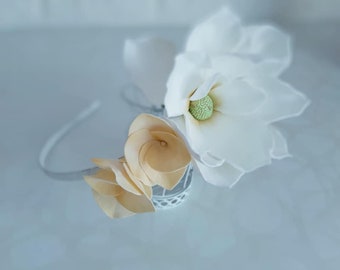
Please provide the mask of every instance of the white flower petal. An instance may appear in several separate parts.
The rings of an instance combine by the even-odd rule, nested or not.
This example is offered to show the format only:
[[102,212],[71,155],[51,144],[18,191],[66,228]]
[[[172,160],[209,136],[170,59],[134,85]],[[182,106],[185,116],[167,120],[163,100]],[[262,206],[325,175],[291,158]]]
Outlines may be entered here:
[[166,81],[173,67],[176,50],[174,44],[166,40],[159,38],[140,38],[142,39],[130,40],[126,40],[124,47],[124,62],[131,76],[133,81],[144,93],[153,105],[161,105],[163,102],[166,90]]
[[255,70],[256,66],[250,59],[243,57],[235,55],[230,55],[224,54],[226,55],[215,56],[217,57],[211,57],[210,62],[211,60],[211,66],[215,73],[219,73],[228,80],[231,80],[240,78],[245,77],[250,74]]
[[248,78],[252,86],[262,89],[265,93],[267,97],[266,100],[259,110],[255,111],[255,116],[259,117],[268,123],[276,122],[277,121],[296,116],[299,116],[307,107],[310,103],[309,99],[302,93],[296,90],[288,84],[278,79],[266,76],[259,75]]
[[199,162],[195,162],[204,180],[211,184],[218,186],[224,186],[231,187],[241,178],[244,173],[244,172],[234,167],[227,163],[223,163],[221,166],[217,167],[209,167]]
[[290,40],[289,36],[282,32],[278,29],[272,26],[268,25],[264,25],[262,26],[251,26],[243,28],[243,40],[239,47],[237,48],[237,52],[243,54],[251,56],[260,64],[263,71],[269,74],[278,75],[285,69],[289,66],[291,59],[291,49]]
[[186,137],[186,132],[185,121],[183,116],[177,116],[179,117],[174,117],[170,119],[169,119],[174,125],[174,127],[177,131],[178,132],[182,134],[182,137],[185,137],[184,140]]
[[190,98],[191,101],[193,101],[201,99],[208,95],[209,92],[214,85],[215,84],[217,83],[221,76],[218,74],[213,74],[215,75],[210,76],[207,80],[203,82],[201,86],[198,87],[198,88]]
[[207,152],[200,155],[200,161],[205,165],[209,167],[218,167],[222,165],[225,161],[224,159],[219,159],[221,158],[216,157],[209,152]]
[[185,119],[189,143],[193,150],[199,154],[209,152],[220,159],[224,159],[230,164],[241,170],[248,172],[265,165],[270,164],[271,160],[270,153],[272,146],[272,135],[266,124],[262,121],[251,117],[237,116],[227,116],[215,111],[213,117],[204,121],[198,121],[193,118],[190,113],[185,113]]
[[215,156],[208,152],[198,154],[192,150],[190,145],[189,144],[186,140],[188,138],[186,132],[185,120],[184,116],[178,116],[180,117],[175,117],[170,119],[171,122],[174,123],[176,129],[178,133],[182,134],[183,139],[184,139],[187,146],[187,147],[191,153],[192,159],[195,159],[200,162],[210,167],[215,167],[220,166],[226,161],[223,159],[221,159]]
[[186,45],[186,51],[203,51],[211,55],[216,54],[221,54],[233,51],[233,50],[238,44],[241,40],[241,33],[240,19],[231,11],[227,8],[223,8],[218,12],[211,17],[196,26],[191,33],[188,38]]
[[213,98],[214,104],[214,110],[227,114],[248,114],[252,113],[258,109],[265,101],[265,96],[261,90],[253,87],[243,79],[238,79],[228,83],[222,83],[211,91],[209,95]]
[[277,159],[281,159],[292,156],[289,153],[286,140],[279,130],[276,128],[272,126],[271,125],[271,129],[273,138],[273,147],[271,150],[271,154],[272,158]]
[[164,104],[165,104],[168,116],[171,117],[182,115],[187,108],[188,98],[203,82],[202,74],[201,69],[208,65],[208,59],[205,54],[188,53],[178,55],[175,60],[175,65],[173,70],[168,80],[167,85],[167,91]]

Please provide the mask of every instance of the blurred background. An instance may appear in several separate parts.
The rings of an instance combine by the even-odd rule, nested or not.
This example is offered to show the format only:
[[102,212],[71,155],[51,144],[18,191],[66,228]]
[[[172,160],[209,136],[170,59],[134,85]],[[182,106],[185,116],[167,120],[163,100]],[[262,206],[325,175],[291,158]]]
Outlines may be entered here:
[[340,1],[338,0],[260,0],[232,0],[228,1],[222,0],[140,0],[138,1],[132,0],[23,0],[0,0],[0,28],[6,29],[17,28],[25,28],[33,26],[80,25],[113,25],[117,26],[128,25],[132,26],[139,25],[151,25],[155,24],[160,25],[168,24],[175,25],[185,25],[193,23],[207,14],[217,9],[226,2],[245,18],[253,19],[262,18],[271,19],[275,21],[293,21],[297,22],[308,21],[323,21],[339,19],[340,7]]

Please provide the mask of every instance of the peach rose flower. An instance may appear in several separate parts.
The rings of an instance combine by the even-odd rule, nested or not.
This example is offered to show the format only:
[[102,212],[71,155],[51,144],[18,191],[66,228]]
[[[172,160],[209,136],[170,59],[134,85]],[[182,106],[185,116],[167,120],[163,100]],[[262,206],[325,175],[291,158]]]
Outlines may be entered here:
[[118,160],[98,159],[91,160],[99,167],[97,172],[93,175],[84,176],[85,181],[89,184],[92,189],[94,197],[97,203],[107,215],[112,218],[118,218],[130,216],[136,213],[151,212],[155,211],[152,201],[152,186],[159,185],[167,189],[171,189],[176,186],[184,174],[191,160],[191,156],[187,149],[185,142],[177,134],[166,121],[154,116],[146,114],[140,114],[133,122],[130,127],[129,134],[124,151],[126,156]]
[[105,214],[111,218],[120,218],[130,216],[136,213],[151,212],[155,211],[154,207],[151,201],[152,192],[152,188],[143,184],[139,181],[135,181],[135,178],[131,178],[125,169],[126,160],[122,159],[118,160],[98,159],[91,160],[100,168],[94,175],[84,176],[85,181],[89,184],[92,189],[95,200],[105,213]]
[[124,153],[129,168],[134,176],[138,179],[145,185],[149,186],[158,185],[169,190],[176,186],[184,174],[191,160],[191,156],[183,140],[167,122],[160,118],[147,114],[141,114],[132,123],[129,130],[129,136],[125,145]]

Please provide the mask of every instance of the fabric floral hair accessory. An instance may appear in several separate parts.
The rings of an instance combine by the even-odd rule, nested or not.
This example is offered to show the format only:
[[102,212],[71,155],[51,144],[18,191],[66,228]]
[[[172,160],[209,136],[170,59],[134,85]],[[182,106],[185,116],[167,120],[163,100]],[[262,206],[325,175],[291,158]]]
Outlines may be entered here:
[[300,115],[310,103],[306,96],[278,77],[289,66],[291,58],[290,40],[288,36],[276,28],[268,25],[252,26],[243,26],[239,17],[227,8],[223,8],[211,17],[196,25],[189,34],[183,51],[177,54],[174,45],[169,41],[158,38],[144,38],[126,41],[124,49],[124,61],[133,81],[155,107],[164,105],[166,116],[162,118],[147,114],[141,114],[131,124],[124,151],[124,157],[114,160],[96,159],[92,161],[100,168],[96,173],[84,177],[86,182],[91,186],[96,202],[110,218],[126,217],[136,213],[156,211],[152,199],[152,188],[156,185],[171,191],[179,182],[192,162],[205,181],[217,186],[233,187],[244,174],[271,163],[271,159],[281,159],[290,156],[285,138],[274,125],[277,121]]

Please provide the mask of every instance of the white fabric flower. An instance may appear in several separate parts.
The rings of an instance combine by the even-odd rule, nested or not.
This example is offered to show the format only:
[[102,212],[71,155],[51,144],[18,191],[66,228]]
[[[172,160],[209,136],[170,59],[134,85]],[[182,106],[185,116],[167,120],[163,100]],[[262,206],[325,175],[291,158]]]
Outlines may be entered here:
[[[225,7],[216,14],[194,27],[187,40],[185,50],[174,59],[174,49],[166,42],[154,39],[131,41],[125,45],[125,64],[133,75],[134,82],[148,94],[150,101],[154,95],[153,104],[160,105],[165,94],[164,103],[169,117],[175,122],[179,130],[185,137],[195,157],[197,166],[205,180],[216,185],[233,186],[243,174],[270,163],[272,158],[280,159],[289,156],[285,139],[272,123],[287,118],[300,115],[309,104],[309,100],[301,93],[277,77],[289,65],[291,56],[289,37],[274,27],[270,26],[242,26],[239,18]],[[174,67],[170,72],[174,61]]]
[[193,151],[198,154],[197,166],[205,180],[216,185],[231,186],[235,184],[244,173],[252,171],[271,162],[271,158],[283,158],[289,156],[285,139],[279,131],[271,125],[273,122],[302,114],[309,102],[305,96],[276,77],[289,65],[290,59],[289,38],[273,27],[268,26],[248,27],[242,27],[239,18],[225,8],[213,16],[195,27],[188,38],[185,52],[176,57],[174,68],[168,80],[165,101],[165,106],[169,117],[173,119],[186,138]]

